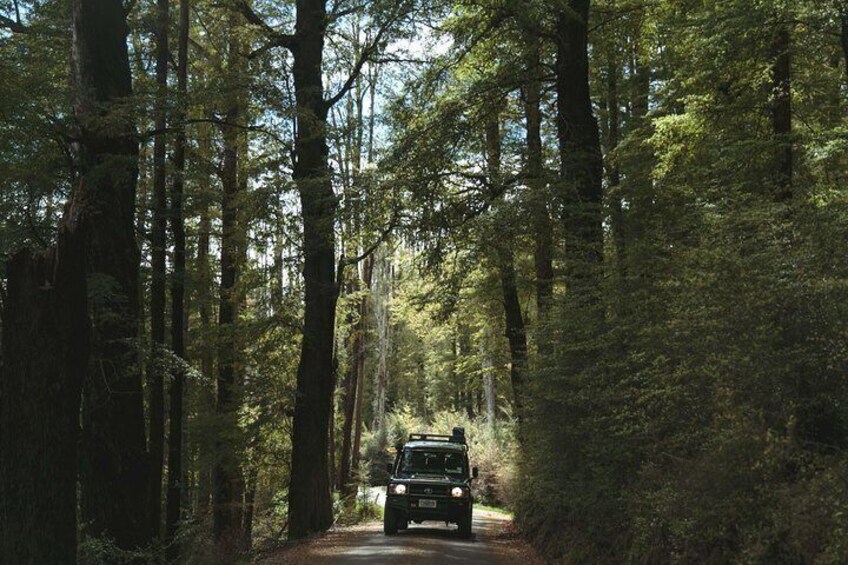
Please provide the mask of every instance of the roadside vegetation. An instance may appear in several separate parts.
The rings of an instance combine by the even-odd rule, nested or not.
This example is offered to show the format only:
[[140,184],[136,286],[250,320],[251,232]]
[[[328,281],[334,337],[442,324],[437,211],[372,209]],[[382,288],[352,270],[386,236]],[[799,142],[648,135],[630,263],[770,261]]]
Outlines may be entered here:
[[270,548],[378,517],[381,509],[360,494],[386,480],[386,464],[411,432],[466,430],[480,504],[511,511],[517,529],[556,563],[848,563],[848,1],[821,0],[0,0],[0,562],[18,564],[229,564],[250,561]]

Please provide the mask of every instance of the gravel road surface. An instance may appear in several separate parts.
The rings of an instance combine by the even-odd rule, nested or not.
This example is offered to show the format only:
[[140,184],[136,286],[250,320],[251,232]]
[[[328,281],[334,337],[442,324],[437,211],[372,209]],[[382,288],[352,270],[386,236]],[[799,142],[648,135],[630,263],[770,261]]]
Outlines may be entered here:
[[534,565],[545,563],[517,536],[508,516],[500,513],[475,509],[473,520],[473,534],[471,539],[459,539],[454,525],[447,526],[443,523],[427,522],[420,525],[413,524],[406,530],[392,536],[384,536],[381,523],[372,523],[346,528],[335,529],[320,537],[285,548],[264,561],[262,565],[295,564],[322,565],[336,564],[411,565],[454,563],[481,564],[511,564]]

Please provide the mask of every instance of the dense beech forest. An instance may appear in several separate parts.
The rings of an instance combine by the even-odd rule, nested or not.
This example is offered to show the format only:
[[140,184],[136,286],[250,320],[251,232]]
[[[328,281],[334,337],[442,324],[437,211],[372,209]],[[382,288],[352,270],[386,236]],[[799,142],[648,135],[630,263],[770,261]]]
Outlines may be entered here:
[[291,541],[372,517],[362,486],[386,484],[385,464],[408,433],[464,426],[481,479],[474,483],[478,501],[511,509],[520,532],[554,563],[848,563],[848,1],[832,0],[0,0],[0,562],[12,564],[248,563]]

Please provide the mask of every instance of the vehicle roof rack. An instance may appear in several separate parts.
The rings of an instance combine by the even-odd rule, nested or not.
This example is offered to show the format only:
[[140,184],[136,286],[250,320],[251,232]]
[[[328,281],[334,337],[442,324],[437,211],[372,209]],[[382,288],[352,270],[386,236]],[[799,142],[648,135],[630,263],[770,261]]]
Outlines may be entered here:
[[409,436],[409,441],[430,441],[462,444],[463,445],[467,445],[464,428],[456,427],[451,435],[418,433],[411,433]]

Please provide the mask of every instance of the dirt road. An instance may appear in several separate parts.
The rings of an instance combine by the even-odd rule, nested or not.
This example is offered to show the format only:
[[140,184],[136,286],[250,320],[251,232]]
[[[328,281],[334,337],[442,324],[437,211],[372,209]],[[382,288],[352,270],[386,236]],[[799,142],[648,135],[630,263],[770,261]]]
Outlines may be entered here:
[[384,536],[381,524],[375,523],[334,530],[319,538],[284,549],[263,562],[263,565],[294,564],[324,565],[335,564],[413,565],[455,563],[482,564],[511,564],[534,565],[543,563],[528,546],[515,535],[508,516],[499,513],[474,510],[472,539],[461,539],[457,536],[455,526],[428,522],[421,525],[411,524],[409,529],[392,536]]

